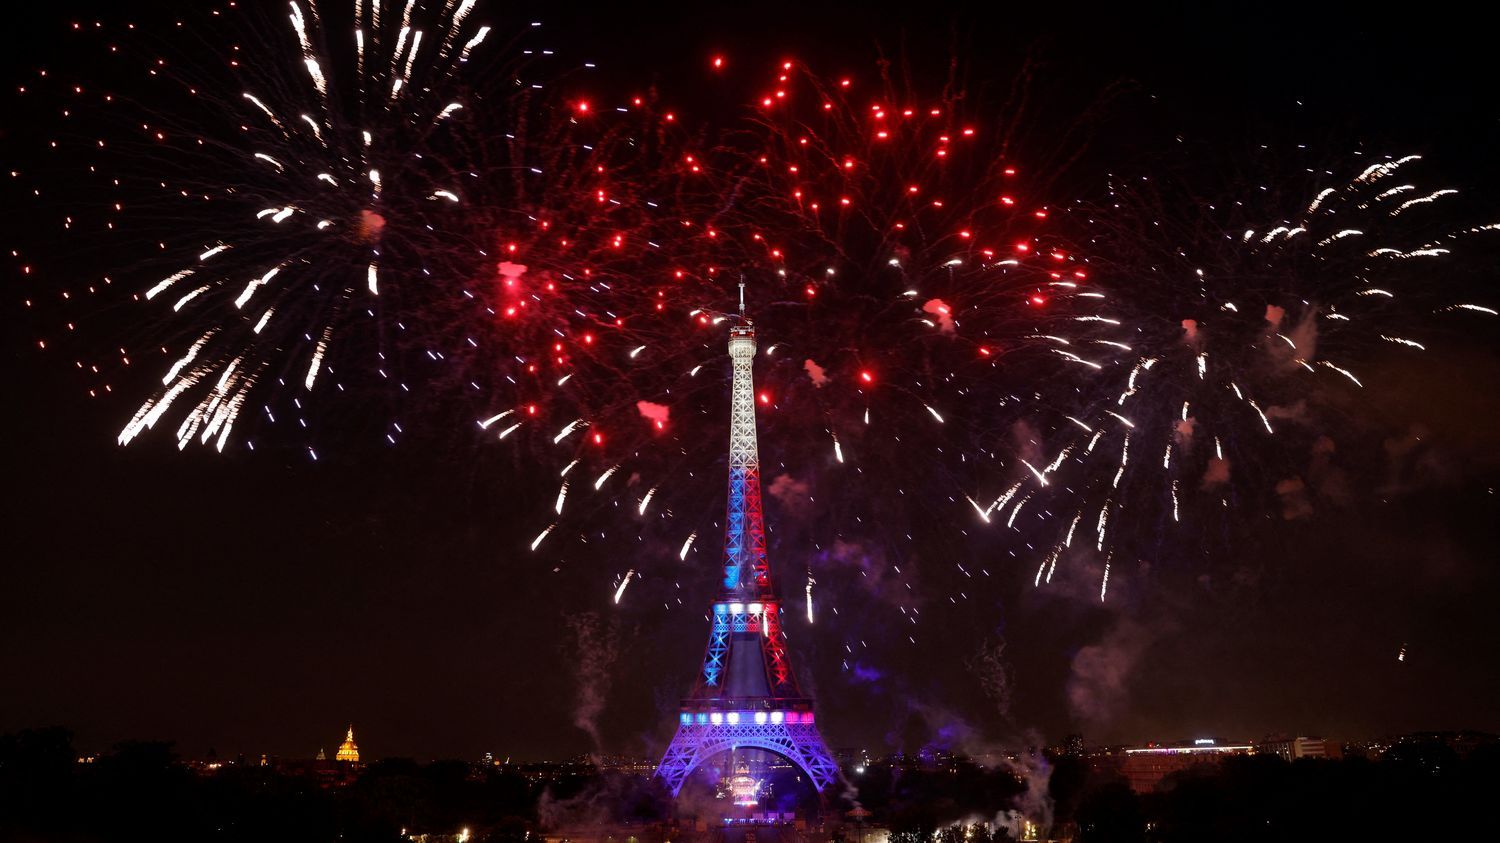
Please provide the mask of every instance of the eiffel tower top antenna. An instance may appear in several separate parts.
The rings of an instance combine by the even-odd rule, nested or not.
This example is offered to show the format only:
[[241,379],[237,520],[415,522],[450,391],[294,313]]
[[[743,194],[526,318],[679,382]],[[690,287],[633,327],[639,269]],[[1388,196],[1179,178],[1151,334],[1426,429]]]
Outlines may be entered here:
[[739,283],[739,315],[743,321],[745,317],[745,292],[746,282],[742,273]]

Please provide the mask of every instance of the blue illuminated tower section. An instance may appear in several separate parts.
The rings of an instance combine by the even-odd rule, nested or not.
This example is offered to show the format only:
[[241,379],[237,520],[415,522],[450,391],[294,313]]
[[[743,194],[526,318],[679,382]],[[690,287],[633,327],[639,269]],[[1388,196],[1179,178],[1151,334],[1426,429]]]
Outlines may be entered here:
[[728,489],[721,594],[712,606],[710,633],[703,666],[691,695],[682,702],[677,731],[657,771],[676,795],[693,769],[717,753],[737,748],[758,748],[778,754],[799,767],[820,792],[838,778],[838,769],[816,727],[812,699],[802,694],[789,661],[782,624],[783,608],[772,586],[766,554],[755,418],[755,393],[752,368],[756,347],[754,327],[744,316],[742,283],[740,321],[730,332],[728,348],[732,364]]

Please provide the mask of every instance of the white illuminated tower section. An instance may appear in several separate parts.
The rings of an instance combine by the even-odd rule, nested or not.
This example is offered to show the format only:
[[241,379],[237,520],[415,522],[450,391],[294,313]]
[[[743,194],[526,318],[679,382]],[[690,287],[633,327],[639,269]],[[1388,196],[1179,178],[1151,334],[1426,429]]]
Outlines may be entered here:
[[731,402],[728,496],[721,596],[712,605],[710,636],[702,668],[691,695],[682,702],[677,731],[657,771],[676,795],[693,769],[716,754],[736,748],[757,748],[780,755],[801,769],[820,792],[838,778],[838,770],[815,725],[812,698],[802,695],[789,661],[782,626],[783,608],[773,589],[766,556],[755,419],[756,403],[752,369],[756,346],[754,327],[744,316],[744,287],[741,283],[740,321],[730,332],[728,347],[733,367]]

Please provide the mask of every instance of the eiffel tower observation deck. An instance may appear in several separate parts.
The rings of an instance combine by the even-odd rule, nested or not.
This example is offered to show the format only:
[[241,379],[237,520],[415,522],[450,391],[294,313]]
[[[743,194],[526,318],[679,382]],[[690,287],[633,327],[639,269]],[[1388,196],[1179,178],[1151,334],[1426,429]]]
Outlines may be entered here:
[[744,287],[741,283],[740,319],[730,331],[728,346],[732,369],[727,508],[720,597],[712,604],[709,637],[704,660],[691,694],[682,702],[677,731],[657,771],[676,795],[693,770],[717,753],[740,748],[756,748],[782,756],[802,770],[820,792],[838,779],[838,769],[816,727],[813,700],[801,691],[790,663],[782,624],[783,608],[773,586],[766,552],[755,416],[753,361],[757,346],[754,325],[744,316]]

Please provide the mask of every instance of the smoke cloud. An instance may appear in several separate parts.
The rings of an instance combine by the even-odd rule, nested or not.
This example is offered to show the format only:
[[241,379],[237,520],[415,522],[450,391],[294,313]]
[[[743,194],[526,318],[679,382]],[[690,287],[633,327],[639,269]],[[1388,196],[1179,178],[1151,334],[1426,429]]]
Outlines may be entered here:
[[1285,308],[1272,304],[1268,304],[1266,308],[1265,319],[1268,325],[1268,329],[1272,331],[1279,331],[1282,322],[1285,316]]
[[1191,416],[1185,419],[1180,419],[1174,423],[1174,432],[1176,444],[1185,450],[1190,450],[1192,444],[1196,426],[1196,418]]
[[1201,339],[1198,322],[1193,319],[1184,319],[1180,322],[1184,332],[1184,342],[1196,350],[1201,350]]
[[1036,466],[1042,465],[1045,459],[1040,442],[1041,438],[1034,427],[1025,420],[1019,420],[1011,425],[1011,436],[1014,449],[1019,456]]
[[[1039,753],[1027,753],[1012,761],[1007,761],[1006,766],[1026,784],[1026,790],[1018,798],[1013,807],[997,816],[996,824],[1005,827],[1012,837],[1017,840],[1023,839],[1027,820],[1045,832],[1053,826],[1054,804],[1049,791],[1050,778],[1052,772],[1049,762]],[[1040,744],[1042,739],[1037,735],[1032,738],[1032,745]]]
[[1127,701],[1131,674],[1156,635],[1146,627],[1128,618],[1121,618],[1105,635],[1101,641],[1080,649],[1073,659],[1066,689],[1070,709],[1074,717],[1087,728],[1096,729],[1109,725]]
[[798,514],[805,512],[812,502],[809,492],[810,488],[808,483],[796,479],[789,474],[784,473],[776,476],[767,489],[767,493],[780,502],[787,511]]
[[659,427],[665,427],[669,420],[671,410],[668,406],[640,399],[637,403],[637,409],[642,417]]
[[1219,485],[1227,484],[1230,478],[1231,470],[1230,462],[1226,459],[1215,457],[1210,459],[1200,484],[1202,489],[1209,489]]
[[820,388],[828,383],[829,379],[826,374],[826,370],[810,358],[804,361],[803,367],[812,381],[815,387]]
[[933,316],[940,330],[944,333],[953,333],[955,329],[955,324],[951,314],[951,308],[942,299],[934,298],[924,303],[922,311]]
[[813,569],[835,571],[841,568],[859,575],[853,582],[856,586],[872,596],[892,605],[901,605],[908,599],[911,592],[905,586],[916,579],[917,568],[902,566],[906,570],[905,581],[879,547],[872,547],[859,542],[837,539],[832,545],[822,550],[817,556]]
[[386,222],[385,218],[379,213],[367,209],[360,212],[357,234],[360,240],[367,243],[371,243],[379,241],[382,235]]
[[568,617],[568,623],[573,643],[576,649],[570,660],[575,666],[576,691],[573,723],[590,736],[595,754],[603,751],[598,720],[606,705],[611,684],[611,669],[618,656],[618,636],[617,623],[613,620],[603,621],[597,613],[587,612]]
[[1273,420],[1284,420],[1302,423],[1308,419],[1307,404],[1306,399],[1300,399],[1291,405],[1273,405],[1266,408],[1265,413],[1267,418]]
[[1305,483],[1300,476],[1293,476],[1277,483],[1274,490],[1281,500],[1282,508],[1282,517],[1286,520],[1297,520],[1309,517],[1315,512]]
[[1298,356],[1307,361],[1311,361],[1316,359],[1318,335],[1317,310],[1314,308],[1307,310],[1287,334],[1297,347]]
[[672,797],[658,778],[642,779],[635,776],[605,772],[575,795],[559,798],[549,789],[541,795],[537,807],[538,821],[543,828],[555,832],[571,830],[588,831],[604,826],[655,821],[663,818],[671,812],[673,805]]
[[981,642],[976,653],[966,661],[966,665],[975,676],[986,696],[995,706],[1002,719],[1009,719],[1014,690],[1013,675],[1010,664],[1004,657],[1006,642],[999,638]]

